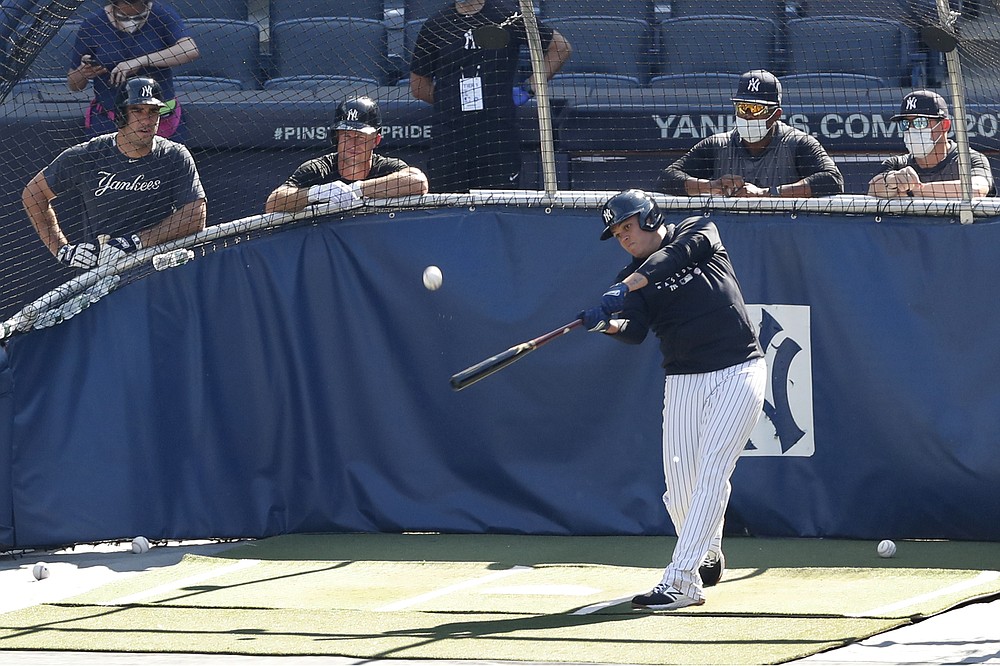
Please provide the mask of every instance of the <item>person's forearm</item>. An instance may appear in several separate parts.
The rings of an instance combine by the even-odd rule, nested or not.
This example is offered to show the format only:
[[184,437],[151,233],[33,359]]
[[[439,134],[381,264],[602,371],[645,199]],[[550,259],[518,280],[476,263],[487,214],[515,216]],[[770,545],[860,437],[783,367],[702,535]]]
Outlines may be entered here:
[[207,205],[205,199],[200,199],[185,205],[170,215],[158,224],[150,228],[137,232],[143,247],[149,247],[192,235],[204,229],[207,216]]
[[[914,196],[929,198],[946,198],[961,199],[963,195],[962,190],[961,181],[957,180],[951,181],[944,181],[925,183],[918,190],[914,188]],[[980,177],[972,177],[972,189],[971,196],[976,197],[985,197],[989,190],[989,185],[987,179]]]
[[70,90],[76,92],[86,88],[90,80],[82,71],[80,67],[69,72],[67,76],[67,85]]
[[361,188],[363,196],[367,198],[379,199],[415,195],[422,195],[428,193],[428,182],[426,176],[418,169],[410,167],[399,172],[368,180],[361,181]]
[[157,67],[166,68],[184,64],[199,58],[200,54],[194,40],[190,38],[184,38],[173,45],[164,49],[140,56],[134,59],[136,63],[136,68],[147,67]]

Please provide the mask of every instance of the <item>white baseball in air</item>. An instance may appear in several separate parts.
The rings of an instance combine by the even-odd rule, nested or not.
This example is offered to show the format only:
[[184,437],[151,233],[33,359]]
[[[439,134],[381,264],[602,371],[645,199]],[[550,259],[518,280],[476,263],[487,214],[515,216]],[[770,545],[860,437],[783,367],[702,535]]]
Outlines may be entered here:
[[48,578],[50,574],[48,567],[43,563],[38,563],[33,566],[32,573],[36,580],[42,580]]
[[131,549],[134,554],[142,554],[147,553],[150,549],[150,545],[148,539],[142,536],[137,536],[132,541]]
[[896,552],[896,544],[891,540],[886,539],[879,542],[877,549],[878,555],[883,558],[890,558],[894,556]]
[[443,282],[443,275],[441,271],[437,266],[432,265],[425,268],[422,277],[423,283],[426,289],[433,291],[441,287]]

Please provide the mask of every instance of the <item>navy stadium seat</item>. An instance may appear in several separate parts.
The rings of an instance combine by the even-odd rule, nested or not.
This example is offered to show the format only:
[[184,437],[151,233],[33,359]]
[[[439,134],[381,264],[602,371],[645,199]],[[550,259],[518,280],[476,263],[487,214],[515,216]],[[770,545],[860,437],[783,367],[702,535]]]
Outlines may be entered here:
[[187,19],[194,18],[206,18],[240,20],[245,21],[248,17],[248,0],[169,0],[169,4],[183,17]]
[[833,16],[872,17],[903,21],[907,20],[909,16],[909,11],[906,3],[892,0],[804,0],[800,5],[800,15],[804,17]]
[[876,18],[816,17],[790,20],[787,24],[787,74],[842,73],[861,74],[878,78],[887,86],[910,86],[912,82],[916,43],[915,35],[900,23]]
[[381,81],[386,78],[390,69],[387,54],[387,31],[382,22],[368,19],[344,18],[309,18],[282,22],[271,25],[271,45],[274,64],[272,78],[308,75],[327,75],[353,77]]
[[850,89],[865,89],[883,87],[885,84],[883,80],[877,77],[868,75],[848,73],[811,73],[809,74],[786,74],[780,78],[783,88],[789,90],[810,90],[827,92]]
[[566,74],[607,74],[627,77],[637,83],[645,83],[648,79],[648,47],[651,35],[648,22],[639,19],[602,16],[580,17],[551,19],[544,22],[567,38],[572,47],[572,55],[554,79]]
[[[742,0],[735,2],[728,0],[673,0],[670,4],[671,11],[670,18],[677,18],[701,15],[732,15],[751,16],[761,19],[768,19],[780,22],[784,20],[785,14],[785,0]],[[692,50],[699,50],[697,44],[708,46],[707,42],[694,37],[696,44],[692,44]]]
[[702,72],[699,73],[659,75],[652,78],[649,83],[651,88],[706,89],[712,89],[722,91],[731,95],[736,91],[740,78],[740,74],[728,72]]
[[638,18],[646,20],[652,19],[653,4],[652,0],[541,0],[541,16],[545,19],[588,15],[593,16],[601,15]]
[[[659,74],[720,73],[740,73],[754,69],[774,70],[779,27],[774,21],[747,16],[712,15],[669,19],[659,25],[660,44],[658,70]],[[694,38],[711,48],[692,48],[691,42]]]
[[25,73],[21,80],[48,80],[54,82],[57,78],[65,84],[68,73],[71,68],[71,59],[77,32],[80,26],[80,22],[65,22],[52,38],[39,52]]
[[215,89],[235,84],[238,89],[258,89],[261,76],[259,64],[259,29],[255,24],[245,21],[206,18],[186,20],[189,33],[199,48],[200,57],[193,61],[173,68],[176,83],[183,89],[208,86]]
[[404,5],[404,17],[406,21],[418,20],[427,18],[442,8],[449,4],[453,4],[453,0],[405,0]]
[[384,16],[383,0],[270,0],[270,21],[272,25],[280,22],[297,19],[323,17],[347,17],[383,20]]
[[374,96],[379,84],[373,79],[338,76],[318,75],[314,76],[305,75],[276,78],[266,81],[263,88],[268,91],[279,90],[330,90],[335,89],[343,91],[342,98],[351,95],[363,95]]

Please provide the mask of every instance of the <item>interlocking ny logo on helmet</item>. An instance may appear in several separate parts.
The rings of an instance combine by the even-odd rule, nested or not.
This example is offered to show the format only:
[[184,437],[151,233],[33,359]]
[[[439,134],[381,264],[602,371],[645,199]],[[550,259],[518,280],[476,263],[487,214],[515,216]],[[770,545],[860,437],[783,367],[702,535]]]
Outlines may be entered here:
[[145,105],[162,107],[166,105],[162,100],[162,93],[159,85],[154,79],[147,77],[136,77],[128,80],[116,91],[115,107],[114,111],[115,115],[114,120],[119,127],[123,127],[127,121],[127,107],[132,106]]
[[641,228],[647,231],[652,231],[663,224],[664,219],[654,199],[647,193],[638,189],[630,189],[611,197],[605,204],[601,214],[605,227],[600,240],[606,240],[612,237],[612,227],[638,214],[638,222]]
[[356,131],[368,134],[376,134],[381,131],[382,123],[381,114],[377,103],[369,97],[358,97],[347,99],[339,105],[336,111],[331,136],[331,143],[336,147],[336,132],[341,130]]

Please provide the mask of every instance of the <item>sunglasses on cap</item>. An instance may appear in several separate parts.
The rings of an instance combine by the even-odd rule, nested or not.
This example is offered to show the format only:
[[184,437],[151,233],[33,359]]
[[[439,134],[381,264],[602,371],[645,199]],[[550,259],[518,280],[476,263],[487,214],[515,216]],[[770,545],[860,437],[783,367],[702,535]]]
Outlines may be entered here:
[[738,114],[752,116],[758,116],[776,107],[772,105],[759,103],[745,102],[736,102],[735,107]]
[[901,131],[906,131],[910,128],[919,129],[926,129],[930,124],[932,120],[939,120],[936,118],[916,117],[911,120],[904,118],[897,121]]

